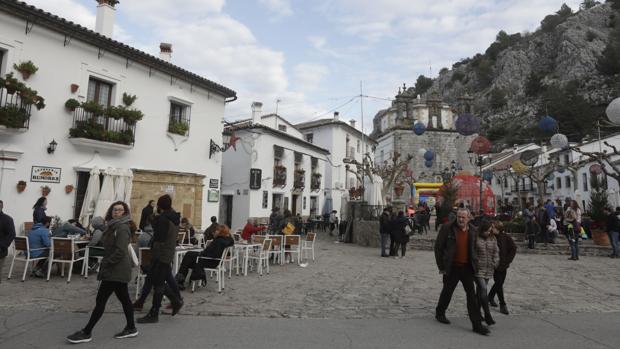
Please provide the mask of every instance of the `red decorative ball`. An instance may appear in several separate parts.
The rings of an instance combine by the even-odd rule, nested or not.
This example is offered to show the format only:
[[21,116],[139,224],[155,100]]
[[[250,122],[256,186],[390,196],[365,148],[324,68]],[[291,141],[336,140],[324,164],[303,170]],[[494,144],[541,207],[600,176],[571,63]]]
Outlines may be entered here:
[[487,154],[490,150],[491,146],[491,142],[486,138],[483,136],[477,136],[472,142],[470,147],[471,151],[472,151],[477,154]]

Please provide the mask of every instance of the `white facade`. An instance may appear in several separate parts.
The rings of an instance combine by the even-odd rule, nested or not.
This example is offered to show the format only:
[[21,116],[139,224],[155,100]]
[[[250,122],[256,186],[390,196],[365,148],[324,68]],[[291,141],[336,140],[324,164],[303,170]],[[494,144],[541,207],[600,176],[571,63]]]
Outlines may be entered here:
[[[186,75],[170,73],[181,69],[168,64],[169,71],[165,73],[157,68],[158,62],[154,57],[152,67],[136,62],[129,57],[111,52],[111,47],[104,49],[77,38],[70,38],[44,21],[35,24],[26,35],[26,21],[0,9],[0,49],[3,53],[0,71],[1,76],[11,72],[21,79],[20,74],[13,69],[13,64],[30,60],[40,69],[25,82],[45,98],[46,107],[39,111],[33,108],[28,129],[24,132],[3,130],[0,136],[0,197],[5,203],[5,212],[13,217],[17,225],[32,220],[32,206],[41,195],[40,186],[47,185],[52,188],[48,198],[48,215],[57,215],[64,219],[73,218],[77,189],[67,195],[64,189],[67,184],[77,187],[78,171],[87,171],[92,167],[143,170],[203,175],[206,188],[210,179],[221,179],[221,153],[209,159],[209,140],[222,144],[222,124],[226,95],[220,91],[206,89],[195,82],[190,83]],[[135,128],[135,141],[133,146],[119,146],[113,143],[71,139],[68,133],[73,124],[73,115],[63,106],[70,97],[85,102],[91,77],[112,84],[111,105],[120,105],[124,92],[138,97],[133,106],[145,113]],[[172,100],[191,107],[189,137],[167,134]],[[60,183],[40,183],[31,181],[31,169],[34,165],[61,169]],[[200,214],[203,220],[210,215],[217,215],[219,207],[218,202],[208,202],[205,191]],[[27,189],[21,193],[16,192],[16,183],[21,180],[27,181]],[[56,151],[49,155],[46,149],[53,139],[58,143]],[[142,60],[149,61],[147,55],[135,50]],[[69,89],[72,84],[80,85],[75,94]],[[174,196],[174,185],[164,189]],[[111,46],[120,44],[108,41]]]
[[365,154],[369,155],[371,160],[375,158],[374,149],[376,142],[355,128],[355,126],[335,119],[326,119],[297,125],[304,134],[305,139],[321,147],[328,149],[330,153],[325,176],[325,190],[327,203],[325,207],[329,211],[329,206],[340,214],[343,210],[344,198],[348,197],[349,188],[357,188],[363,186],[355,174],[356,165],[349,165],[350,171],[346,170],[346,160],[354,160],[361,164]]
[[[230,148],[223,154],[221,205],[219,221],[225,223],[229,220],[233,229],[242,229],[249,217],[266,223],[273,208],[288,209],[294,214],[299,213],[305,219],[311,216],[320,215],[324,202],[325,177],[328,151],[320,147],[306,142],[300,137],[301,133],[281,117],[277,117],[278,125],[287,125],[287,131],[278,131],[264,124],[275,125],[275,117],[263,118],[261,125],[247,124],[238,128],[232,127],[235,137],[239,137],[236,143],[236,149]],[[275,168],[276,164],[286,167],[286,184],[274,186]],[[251,169],[261,170],[260,189],[250,189]],[[294,187],[295,173],[296,169],[303,169],[305,181],[303,189]],[[313,172],[321,176],[320,186],[312,190],[311,185]],[[283,148],[283,155],[277,161],[274,146]],[[301,154],[301,162],[296,164],[295,153]],[[312,167],[312,158],[316,159],[316,168]]]

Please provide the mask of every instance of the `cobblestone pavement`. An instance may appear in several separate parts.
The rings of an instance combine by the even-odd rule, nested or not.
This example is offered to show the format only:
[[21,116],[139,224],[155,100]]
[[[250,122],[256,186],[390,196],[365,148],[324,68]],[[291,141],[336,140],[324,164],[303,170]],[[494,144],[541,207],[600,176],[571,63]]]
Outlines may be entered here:
[[[432,315],[441,287],[441,279],[437,272],[432,251],[409,250],[405,259],[379,258],[379,250],[328,241],[328,237],[320,235],[317,245],[317,260],[304,268],[291,264],[272,267],[270,275],[259,276],[253,271],[246,277],[233,275],[222,294],[217,294],[215,282],[211,280],[206,288],[198,288],[194,294],[186,290],[184,294],[186,305],[181,312],[185,315],[216,315],[289,318],[378,319],[405,319]],[[506,295],[509,308],[514,315],[581,313],[620,312],[620,260],[601,257],[584,257],[578,262],[568,261],[565,256],[517,254],[506,281]],[[51,311],[90,312],[94,304],[97,282],[94,273],[86,280],[75,274],[70,285],[57,275],[49,283],[41,279],[28,278],[23,284],[15,274],[13,280],[5,280],[9,265],[5,265],[0,291],[0,313],[11,314],[21,311]],[[456,317],[466,315],[464,292],[460,286],[455,293],[447,315]],[[108,311],[121,311],[118,302],[114,300],[108,305]],[[23,269],[22,264],[18,264],[18,271]]]

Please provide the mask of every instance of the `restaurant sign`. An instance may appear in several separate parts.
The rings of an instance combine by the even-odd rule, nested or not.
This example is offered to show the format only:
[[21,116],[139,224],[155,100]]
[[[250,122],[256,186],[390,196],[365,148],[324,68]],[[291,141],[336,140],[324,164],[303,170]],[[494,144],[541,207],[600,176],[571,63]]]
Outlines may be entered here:
[[39,182],[56,183],[60,183],[61,177],[61,168],[50,167],[36,166],[32,166],[31,175],[31,182]]

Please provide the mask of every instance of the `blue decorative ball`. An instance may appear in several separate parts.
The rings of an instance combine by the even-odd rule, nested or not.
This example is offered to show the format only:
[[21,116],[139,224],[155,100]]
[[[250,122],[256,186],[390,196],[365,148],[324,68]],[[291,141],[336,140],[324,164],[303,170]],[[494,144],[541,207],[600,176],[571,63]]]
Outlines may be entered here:
[[433,151],[429,149],[429,150],[426,151],[424,155],[424,159],[427,161],[432,161],[434,159],[434,155]]
[[480,120],[476,117],[469,113],[465,113],[458,116],[458,117],[455,123],[455,127],[458,133],[462,135],[467,136],[475,134],[479,132],[480,128]]
[[433,165],[433,161],[431,160],[426,160],[425,163],[424,163],[427,168],[431,168]]
[[483,171],[482,176],[483,180],[488,181],[486,182],[491,182],[492,178],[493,178],[493,174],[492,170],[488,169]]
[[539,127],[543,132],[547,133],[552,134],[556,132],[558,128],[558,122],[552,117],[547,115],[542,118],[539,123]]
[[413,130],[416,135],[420,135],[424,134],[426,130],[426,126],[421,122],[416,122],[413,127]]

